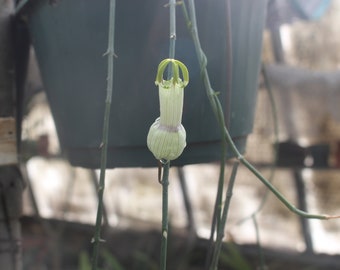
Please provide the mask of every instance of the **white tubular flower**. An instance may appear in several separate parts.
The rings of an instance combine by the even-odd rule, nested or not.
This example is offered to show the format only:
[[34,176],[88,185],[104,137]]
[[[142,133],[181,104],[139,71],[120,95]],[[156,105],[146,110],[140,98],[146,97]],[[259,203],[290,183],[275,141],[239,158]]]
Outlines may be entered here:
[[[160,115],[151,126],[147,138],[147,145],[149,149],[158,160],[173,160],[179,157],[182,153],[186,145],[186,131],[181,123],[182,119],[184,92],[184,87],[189,83],[189,75],[186,66],[178,60],[170,59],[164,59],[159,65],[155,84],[159,86]],[[163,74],[166,68],[170,64],[172,65],[173,77],[169,80],[163,80]],[[179,79],[179,68],[181,69],[183,80]]]

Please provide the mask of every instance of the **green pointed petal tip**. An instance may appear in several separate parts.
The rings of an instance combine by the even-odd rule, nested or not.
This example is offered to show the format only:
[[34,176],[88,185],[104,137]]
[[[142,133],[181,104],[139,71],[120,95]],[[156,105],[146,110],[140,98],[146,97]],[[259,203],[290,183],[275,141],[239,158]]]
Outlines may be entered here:
[[[161,61],[158,67],[157,72],[155,83],[157,85],[163,82],[164,81],[163,76],[165,70],[170,63],[172,65],[173,73],[173,78],[171,79],[174,84],[181,83],[182,87],[184,88],[189,82],[189,73],[187,68],[183,63],[178,60],[168,58]],[[180,78],[180,74],[179,70],[181,71],[183,79]]]

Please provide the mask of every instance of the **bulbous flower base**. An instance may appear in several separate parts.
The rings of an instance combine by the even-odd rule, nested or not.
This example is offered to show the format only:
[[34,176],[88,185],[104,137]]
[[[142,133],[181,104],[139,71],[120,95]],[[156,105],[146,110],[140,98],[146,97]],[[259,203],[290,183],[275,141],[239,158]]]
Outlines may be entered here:
[[173,160],[177,158],[181,155],[183,151],[186,146],[186,132],[182,124],[181,124],[176,127],[171,126],[167,126],[160,124],[160,118],[157,118],[155,122],[151,126],[148,133],[147,140],[147,145],[150,151],[152,152],[156,159],[161,160],[161,159],[168,160]]

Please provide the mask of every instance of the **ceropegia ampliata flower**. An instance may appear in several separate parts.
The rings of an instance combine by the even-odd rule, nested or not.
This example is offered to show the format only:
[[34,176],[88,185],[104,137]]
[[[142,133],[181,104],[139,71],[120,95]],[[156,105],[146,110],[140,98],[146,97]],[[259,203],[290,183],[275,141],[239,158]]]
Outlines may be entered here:
[[[160,115],[151,126],[147,138],[147,145],[149,149],[158,160],[173,160],[179,157],[182,153],[186,145],[186,132],[181,122],[182,118],[184,93],[184,87],[189,83],[189,74],[185,65],[180,61],[173,59],[165,59],[159,64],[155,83],[158,85],[159,89]],[[163,80],[163,74],[166,68],[170,63],[172,66],[172,78],[168,80]],[[183,81],[179,76],[179,70],[181,70]]]

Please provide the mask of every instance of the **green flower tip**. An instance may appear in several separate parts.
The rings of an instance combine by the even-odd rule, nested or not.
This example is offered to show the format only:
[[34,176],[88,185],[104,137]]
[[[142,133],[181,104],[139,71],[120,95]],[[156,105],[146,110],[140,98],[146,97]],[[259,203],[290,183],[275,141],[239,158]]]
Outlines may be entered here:
[[[172,82],[174,84],[179,84],[183,89],[189,82],[189,73],[187,67],[180,61],[175,59],[171,59],[169,58],[162,61],[161,61],[158,67],[155,83],[157,85],[161,84],[165,85],[167,81],[168,82]],[[165,70],[170,63],[172,65],[172,69],[173,77],[169,80],[165,80],[163,79],[163,75]],[[183,79],[180,78],[179,71],[181,71]]]

